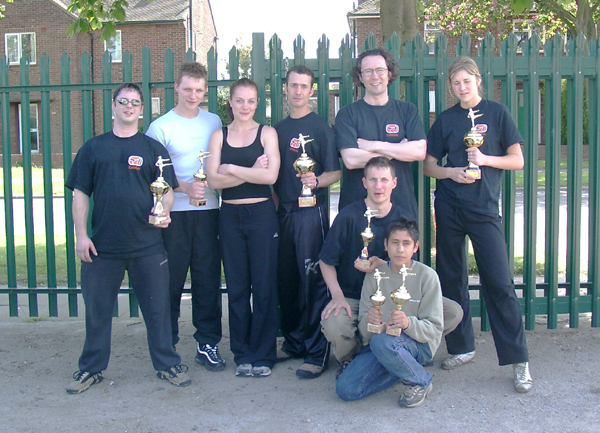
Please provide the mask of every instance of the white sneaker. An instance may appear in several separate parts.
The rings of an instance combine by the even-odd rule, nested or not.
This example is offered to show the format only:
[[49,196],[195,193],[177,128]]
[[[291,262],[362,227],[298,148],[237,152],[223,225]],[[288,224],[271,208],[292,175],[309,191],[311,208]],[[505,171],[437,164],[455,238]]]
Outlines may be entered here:
[[519,363],[513,364],[514,374],[514,382],[516,391],[521,393],[525,393],[530,391],[533,387],[533,383],[531,375],[530,375],[528,362]]
[[475,351],[464,353],[462,354],[452,355],[448,358],[442,362],[442,368],[447,370],[451,370],[459,367],[465,364],[473,361],[475,357]]

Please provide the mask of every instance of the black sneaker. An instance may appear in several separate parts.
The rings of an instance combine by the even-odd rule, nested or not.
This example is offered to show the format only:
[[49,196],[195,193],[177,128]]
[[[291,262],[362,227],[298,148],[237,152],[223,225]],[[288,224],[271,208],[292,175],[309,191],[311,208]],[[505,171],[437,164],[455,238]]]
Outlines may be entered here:
[[226,361],[221,357],[219,353],[218,346],[212,346],[208,344],[203,345],[201,348],[198,343],[196,357],[195,359],[197,363],[204,366],[209,371],[221,371],[225,369],[226,365]]
[[187,386],[191,384],[191,378],[185,373],[188,371],[188,367],[182,364],[178,364],[166,370],[156,372],[157,376],[161,379],[167,380],[172,384],[176,386],[181,387]]
[[85,371],[78,371],[73,374],[74,381],[65,389],[68,394],[76,394],[81,393],[85,391],[91,386],[95,384],[100,383],[103,379],[101,372],[97,373],[92,373]]

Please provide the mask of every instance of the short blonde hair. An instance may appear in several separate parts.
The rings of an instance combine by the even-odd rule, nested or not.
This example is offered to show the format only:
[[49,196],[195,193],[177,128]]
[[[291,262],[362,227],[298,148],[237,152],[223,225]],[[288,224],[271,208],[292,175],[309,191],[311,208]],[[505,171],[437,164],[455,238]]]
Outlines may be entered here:
[[460,56],[453,61],[448,70],[448,83],[451,90],[453,76],[460,71],[464,71],[471,75],[472,75],[479,79],[478,91],[480,96],[484,96],[484,92],[481,86],[482,78],[480,72],[476,63],[472,58],[465,56]]

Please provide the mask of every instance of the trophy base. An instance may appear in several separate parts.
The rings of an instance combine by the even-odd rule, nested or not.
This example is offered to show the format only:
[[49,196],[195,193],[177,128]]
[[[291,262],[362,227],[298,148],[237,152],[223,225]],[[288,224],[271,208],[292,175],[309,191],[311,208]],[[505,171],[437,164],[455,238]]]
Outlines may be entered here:
[[149,223],[153,225],[158,225],[160,224],[167,219],[167,217],[155,215],[150,215],[149,218]]
[[402,329],[400,328],[391,328],[386,330],[386,334],[393,336],[400,336],[402,332]]
[[207,203],[207,199],[198,199],[190,198],[189,203],[191,205],[197,207],[201,207],[206,205]]
[[467,168],[465,171],[465,172],[467,176],[477,180],[477,179],[481,179],[481,169],[477,168]]
[[370,323],[368,323],[367,330],[368,332],[376,334],[380,334],[385,331],[386,325],[384,324],[375,325]]
[[358,265],[366,269],[368,269],[369,268],[371,264],[369,260],[367,259],[362,258],[358,258],[356,262]]
[[316,204],[316,196],[312,195],[314,196],[302,196],[298,197],[298,206],[301,208],[310,207],[314,207]]

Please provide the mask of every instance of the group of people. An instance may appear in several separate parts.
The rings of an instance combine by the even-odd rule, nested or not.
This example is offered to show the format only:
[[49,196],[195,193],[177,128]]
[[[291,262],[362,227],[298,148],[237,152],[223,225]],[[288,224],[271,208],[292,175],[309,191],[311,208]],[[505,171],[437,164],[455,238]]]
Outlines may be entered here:
[[[143,103],[142,91],[134,84],[122,84],[113,96],[114,130],[90,140],[79,150],[65,185],[74,190],[73,214],[77,238],[77,254],[82,262],[82,292],[86,308],[86,338],[78,368],[66,392],[76,394],[101,381],[109,360],[112,313],[125,269],[144,316],[151,358],[158,377],[180,387],[192,383],[178,354],[180,302],[188,271],[190,275],[196,361],[210,371],[221,371],[227,366],[217,347],[222,337],[220,283],[222,259],[228,294],[230,345],[238,377],[267,377],[276,363],[292,357],[304,360],[295,375],[305,380],[319,377],[328,367],[330,354],[337,360],[336,392],[344,400],[359,399],[402,381],[406,386],[399,400],[400,407],[419,407],[431,391],[433,375],[426,370],[444,335],[449,355],[441,367],[450,370],[474,360],[475,351],[467,275],[465,235],[472,241],[500,366],[513,364],[515,390],[524,393],[533,388],[520,308],[511,276],[498,206],[501,172],[523,167],[522,139],[506,107],[481,96],[481,76],[473,59],[459,56],[448,70],[449,85],[458,103],[441,114],[426,135],[415,105],[389,98],[388,87],[399,76],[399,66],[388,51],[377,49],[362,52],[351,73],[356,84],[364,89],[364,97],[338,111],[334,130],[308,107],[316,78],[310,68],[298,64],[288,70],[284,86],[290,115],[272,128],[253,120],[259,101],[257,84],[245,77],[231,84],[228,108],[231,121],[225,128],[218,117],[199,108],[207,90],[207,70],[195,61],[182,64],[174,87],[179,99],[175,108],[153,122],[145,135],[137,130]],[[435,204],[437,227],[437,271],[417,262],[419,238],[411,162],[424,160],[425,175],[438,179]],[[171,187],[162,198],[163,211],[152,225],[147,218],[155,203],[149,186],[160,175]],[[341,179],[339,213],[330,228],[327,207],[327,187]],[[411,297],[402,309],[395,308],[390,296],[401,285]],[[368,222],[374,236],[367,247],[368,260],[356,260],[365,246],[360,236]],[[464,135],[476,131],[484,141],[480,147],[464,147]],[[314,162],[312,170],[296,170],[295,162],[305,152]],[[314,196],[313,206],[299,199],[300,191],[309,189]],[[382,306],[370,301],[375,292],[388,298]],[[91,196],[94,200],[90,236],[87,225]],[[206,180],[193,177],[204,160]],[[479,165],[480,178],[473,176],[468,163]],[[276,340],[278,327],[285,338],[279,350]]]

